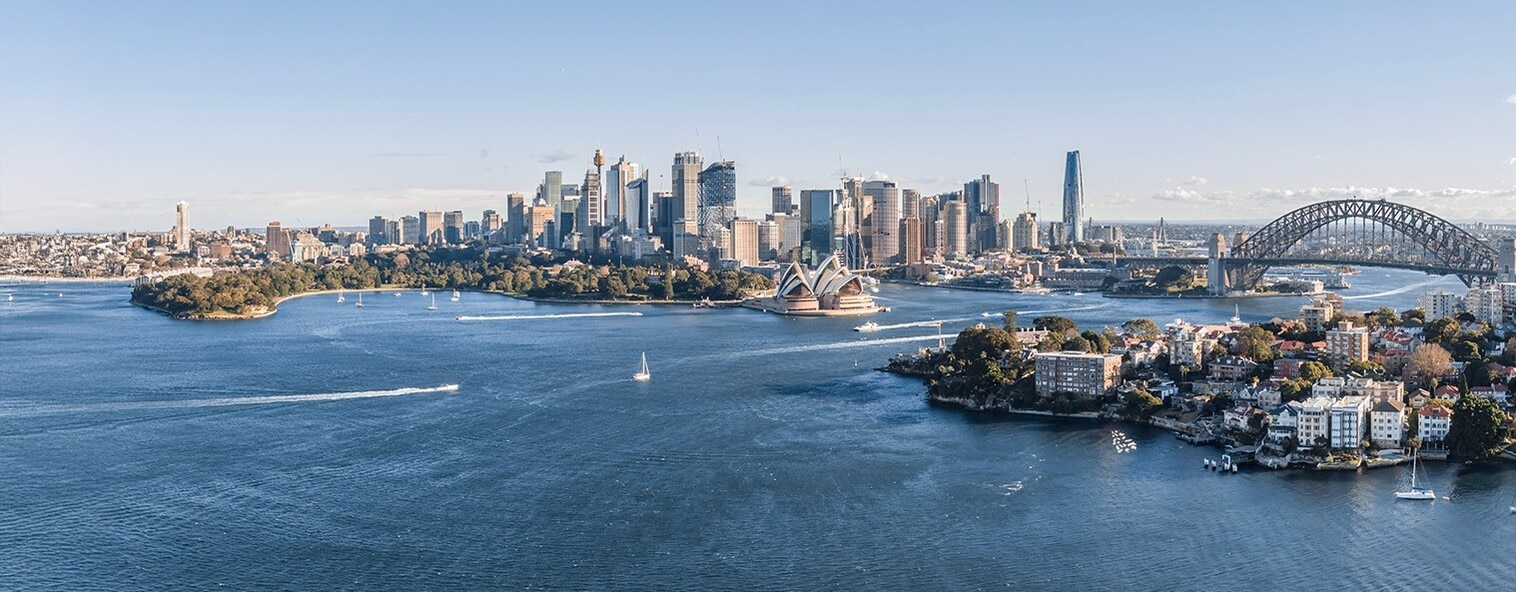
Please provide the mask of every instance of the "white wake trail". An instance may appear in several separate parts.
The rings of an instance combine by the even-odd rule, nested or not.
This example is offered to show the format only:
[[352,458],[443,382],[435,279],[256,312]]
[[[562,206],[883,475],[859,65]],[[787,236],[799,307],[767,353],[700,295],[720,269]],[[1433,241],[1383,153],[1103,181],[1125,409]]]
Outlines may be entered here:
[[0,417],[30,417],[47,415],[173,409],[179,409],[306,402],[318,402],[403,396],[417,394],[459,391],[459,384],[446,384],[433,387],[420,387],[380,390],[308,394],[238,397],[180,400],[134,401],[68,405],[46,405],[17,409],[0,409]]
[[[730,359],[736,357],[746,357],[815,351],[870,347],[882,345],[905,343],[923,341],[934,341],[940,338],[937,334],[918,336],[900,337],[870,340],[796,346],[751,350],[743,352],[734,352],[717,356],[706,356],[700,359]],[[952,335],[939,336],[946,341],[950,341],[956,336]]]
[[476,316],[457,316],[456,321],[490,321],[513,320],[555,319],[570,318],[609,317],[636,316],[643,316],[642,312],[605,312],[601,313],[566,313],[554,314],[520,315]]
[[1348,296],[1343,297],[1343,300],[1349,300],[1373,298],[1395,295],[1430,286],[1437,283],[1440,283],[1443,279],[1439,278],[1419,283],[1412,284],[1392,289],[1387,291],[1371,294]]

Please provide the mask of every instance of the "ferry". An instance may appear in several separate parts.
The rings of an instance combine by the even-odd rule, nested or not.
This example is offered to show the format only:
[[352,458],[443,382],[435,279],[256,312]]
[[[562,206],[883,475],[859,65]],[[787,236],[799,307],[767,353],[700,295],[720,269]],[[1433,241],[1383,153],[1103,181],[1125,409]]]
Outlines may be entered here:
[[875,332],[880,330],[880,325],[872,320],[854,328],[854,331],[859,332]]

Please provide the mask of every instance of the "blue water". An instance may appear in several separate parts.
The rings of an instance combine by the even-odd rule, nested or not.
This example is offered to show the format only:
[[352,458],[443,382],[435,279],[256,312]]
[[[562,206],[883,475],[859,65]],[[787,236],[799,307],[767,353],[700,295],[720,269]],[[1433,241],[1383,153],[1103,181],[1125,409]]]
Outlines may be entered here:
[[[1431,464],[1431,485],[1449,500],[1397,503],[1390,494],[1405,474],[1397,469],[1359,474],[1254,471],[1224,477],[1199,468],[1216,451],[1184,445],[1163,432],[1119,425],[980,416],[926,406],[919,382],[869,370],[892,354],[935,343],[935,329],[914,326],[861,335],[850,330],[859,320],[786,318],[749,311],[547,305],[476,293],[429,313],[419,295],[366,295],[364,310],[320,295],[288,301],[273,318],[235,323],[180,322],[128,305],[123,284],[55,284],[0,287],[17,298],[0,311],[0,588],[29,590],[228,589],[330,590],[617,589],[1443,589],[1505,589],[1514,575],[1508,557],[1516,548],[1516,472]],[[1131,300],[985,293],[885,285],[879,299],[895,310],[876,319],[882,324],[951,318],[950,333],[1002,308],[1061,312],[1090,327],[1135,317],[1220,322],[1232,315],[1232,302]],[[1457,284],[1411,273],[1370,270],[1354,279],[1352,307],[1409,306],[1427,285]],[[1246,321],[1293,315],[1299,298],[1241,300]],[[641,311],[642,315],[459,322],[453,317],[599,313]],[[648,384],[629,380],[645,350],[655,378]],[[1111,444],[1112,429],[1131,435],[1139,447],[1121,454]],[[457,392],[377,392],[457,383]]]

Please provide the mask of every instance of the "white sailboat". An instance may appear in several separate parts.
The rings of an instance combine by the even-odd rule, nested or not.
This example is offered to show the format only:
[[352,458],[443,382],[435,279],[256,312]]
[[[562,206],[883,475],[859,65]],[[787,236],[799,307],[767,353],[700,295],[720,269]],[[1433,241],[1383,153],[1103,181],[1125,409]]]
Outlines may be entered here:
[[641,358],[641,364],[639,372],[635,373],[632,378],[636,381],[650,381],[651,376],[646,357],[645,352],[643,352]]
[[358,300],[355,306],[355,307],[360,308],[364,307],[364,305],[362,301],[362,294],[360,291],[358,294]]
[[461,295],[459,291],[455,289],[452,293],[451,297],[451,301],[456,302],[460,300]]
[[339,291],[339,296],[336,302],[340,304],[345,302],[345,293],[341,291]]
[[437,310],[435,295],[433,293],[432,298],[430,305],[426,309],[430,311],[434,311]]
[[1398,499],[1419,500],[1435,500],[1435,494],[1432,489],[1425,487],[1421,487],[1417,485],[1419,457],[1419,450],[1413,457],[1410,487],[1407,489],[1395,491],[1395,495]]
[[429,295],[429,293],[424,283],[420,292],[420,295],[425,296]]

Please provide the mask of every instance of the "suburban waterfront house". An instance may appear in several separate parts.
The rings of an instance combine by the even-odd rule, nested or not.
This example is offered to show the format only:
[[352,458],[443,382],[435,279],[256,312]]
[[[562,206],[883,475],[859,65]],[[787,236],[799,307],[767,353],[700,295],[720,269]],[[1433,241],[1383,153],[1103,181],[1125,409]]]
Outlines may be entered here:
[[1310,447],[1317,446],[1319,441],[1329,442],[1329,431],[1331,411],[1337,399],[1329,397],[1312,397],[1302,403],[1297,419],[1296,433],[1299,444],[1304,447]]
[[1356,449],[1360,447],[1368,426],[1370,403],[1367,397],[1358,395],[1340,398],[1330,409],[1330,447],[1334,449]]
[[1440,406],[1429,405],[1421,408],[1418,412],[1418,424],[1417,437],[1421,440],[1423,447],[1436,448],[1441,448],[1450,427],[1452,414],[1450,409]]
[[1406,421],[1404,411],[1404,404],[1397,400],[1390,399],[1377,401],[1370,410],[1370,439],[1374,445],[1383,448],[1397,448],[1402,446],[1405,433]]

